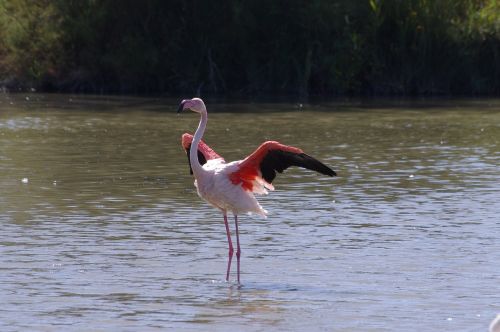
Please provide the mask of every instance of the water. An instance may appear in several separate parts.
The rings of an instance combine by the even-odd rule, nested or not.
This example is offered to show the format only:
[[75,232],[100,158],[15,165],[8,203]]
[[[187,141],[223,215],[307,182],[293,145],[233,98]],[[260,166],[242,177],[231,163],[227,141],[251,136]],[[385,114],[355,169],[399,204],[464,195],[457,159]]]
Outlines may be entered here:
[[241,159],[264,140],[272,139],[297,146],[335,168],[338,178],[323,177],[300,169],[289,169],[275,180],[276,191],[259,200],[270,213],[267,221],[253,215],[239,218],[242,247],[242,286],[224,282],[227,248],[222,216],[196,196],[184,151],[180,148],[180,134],[195,129],[199,118],[194,113],[174,114],[178,100],[17,94],[0,96],[0,324],[1,331],[272,331],[484,331],[500,308],[500,167],[500,100],[394,102],[285,104],[226,104],[207,102],[210,114],[206,141],[227,160]]

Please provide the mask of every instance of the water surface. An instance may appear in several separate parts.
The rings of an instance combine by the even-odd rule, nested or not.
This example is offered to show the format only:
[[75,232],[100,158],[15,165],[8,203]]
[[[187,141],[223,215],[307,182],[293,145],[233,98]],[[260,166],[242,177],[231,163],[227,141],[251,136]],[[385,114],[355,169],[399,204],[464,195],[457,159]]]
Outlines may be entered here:
[[222,215],[197,197],[180,142],[181,133],[195,130],[199,119],[195,113],[175,114],[178,100],[19,94],[0,97],[0,331],[194,331],[486,331],[489,322],[500,309],[500,169],[500,100],[465,100],[398,102],[377,101],[298,104],[274,103],[220,103],[207,101],[210,116],[205,141],[228,160],[240,159],[253,151],[262,141],[271,139],[299,147],[333,167],[340,176],[331,178],[292,168],[275,180],[276,191],[259,200],[270,213],[266,221],[253,215],[239,218],[242,247],[242,287],[224,281],[227,247]]

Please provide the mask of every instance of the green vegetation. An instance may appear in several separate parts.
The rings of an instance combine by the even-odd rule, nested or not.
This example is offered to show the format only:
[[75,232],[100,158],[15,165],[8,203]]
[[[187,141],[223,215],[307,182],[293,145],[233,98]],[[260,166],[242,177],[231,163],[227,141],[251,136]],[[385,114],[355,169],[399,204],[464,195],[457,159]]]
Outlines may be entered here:
[[214,1],[152,0],[142,1],[120,0],[0,0],[0,81],[7,86],[35,87],[40,90],[103,93],[188,93],[248,95],[264,94],[329,95],[362,94],[370,95],[475,94],[500,94],[500,2],[496,0],[314,0],[308,1],[290,0]]

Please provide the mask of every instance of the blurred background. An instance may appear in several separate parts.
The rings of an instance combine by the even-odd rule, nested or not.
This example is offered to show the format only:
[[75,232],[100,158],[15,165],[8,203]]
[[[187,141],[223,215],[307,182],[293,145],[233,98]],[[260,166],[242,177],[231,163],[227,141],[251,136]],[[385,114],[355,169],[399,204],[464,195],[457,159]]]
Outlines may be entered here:
[[9,91],[30,89],[53,92],[174,95],[181,92],[225,96],[295,95],[301,97],[311,96],[368,95],[380,96],[391,95],[497,95],[500,91],[500,3],[495,0],[358,0],[316,1],[280,0],[230,1],[162,0],[132,1],[100,0],[71,1],[64,0],[0,0],[0,85]]

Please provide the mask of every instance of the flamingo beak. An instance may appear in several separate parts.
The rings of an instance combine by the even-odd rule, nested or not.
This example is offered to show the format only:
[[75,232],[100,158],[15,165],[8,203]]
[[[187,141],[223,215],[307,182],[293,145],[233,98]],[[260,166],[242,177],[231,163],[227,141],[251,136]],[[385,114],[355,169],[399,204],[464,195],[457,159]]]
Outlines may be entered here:
[[185,100],[183,100],[180,104],[177,110],[177,114],[181,113],[183,111],[185,102],[187,101]]

